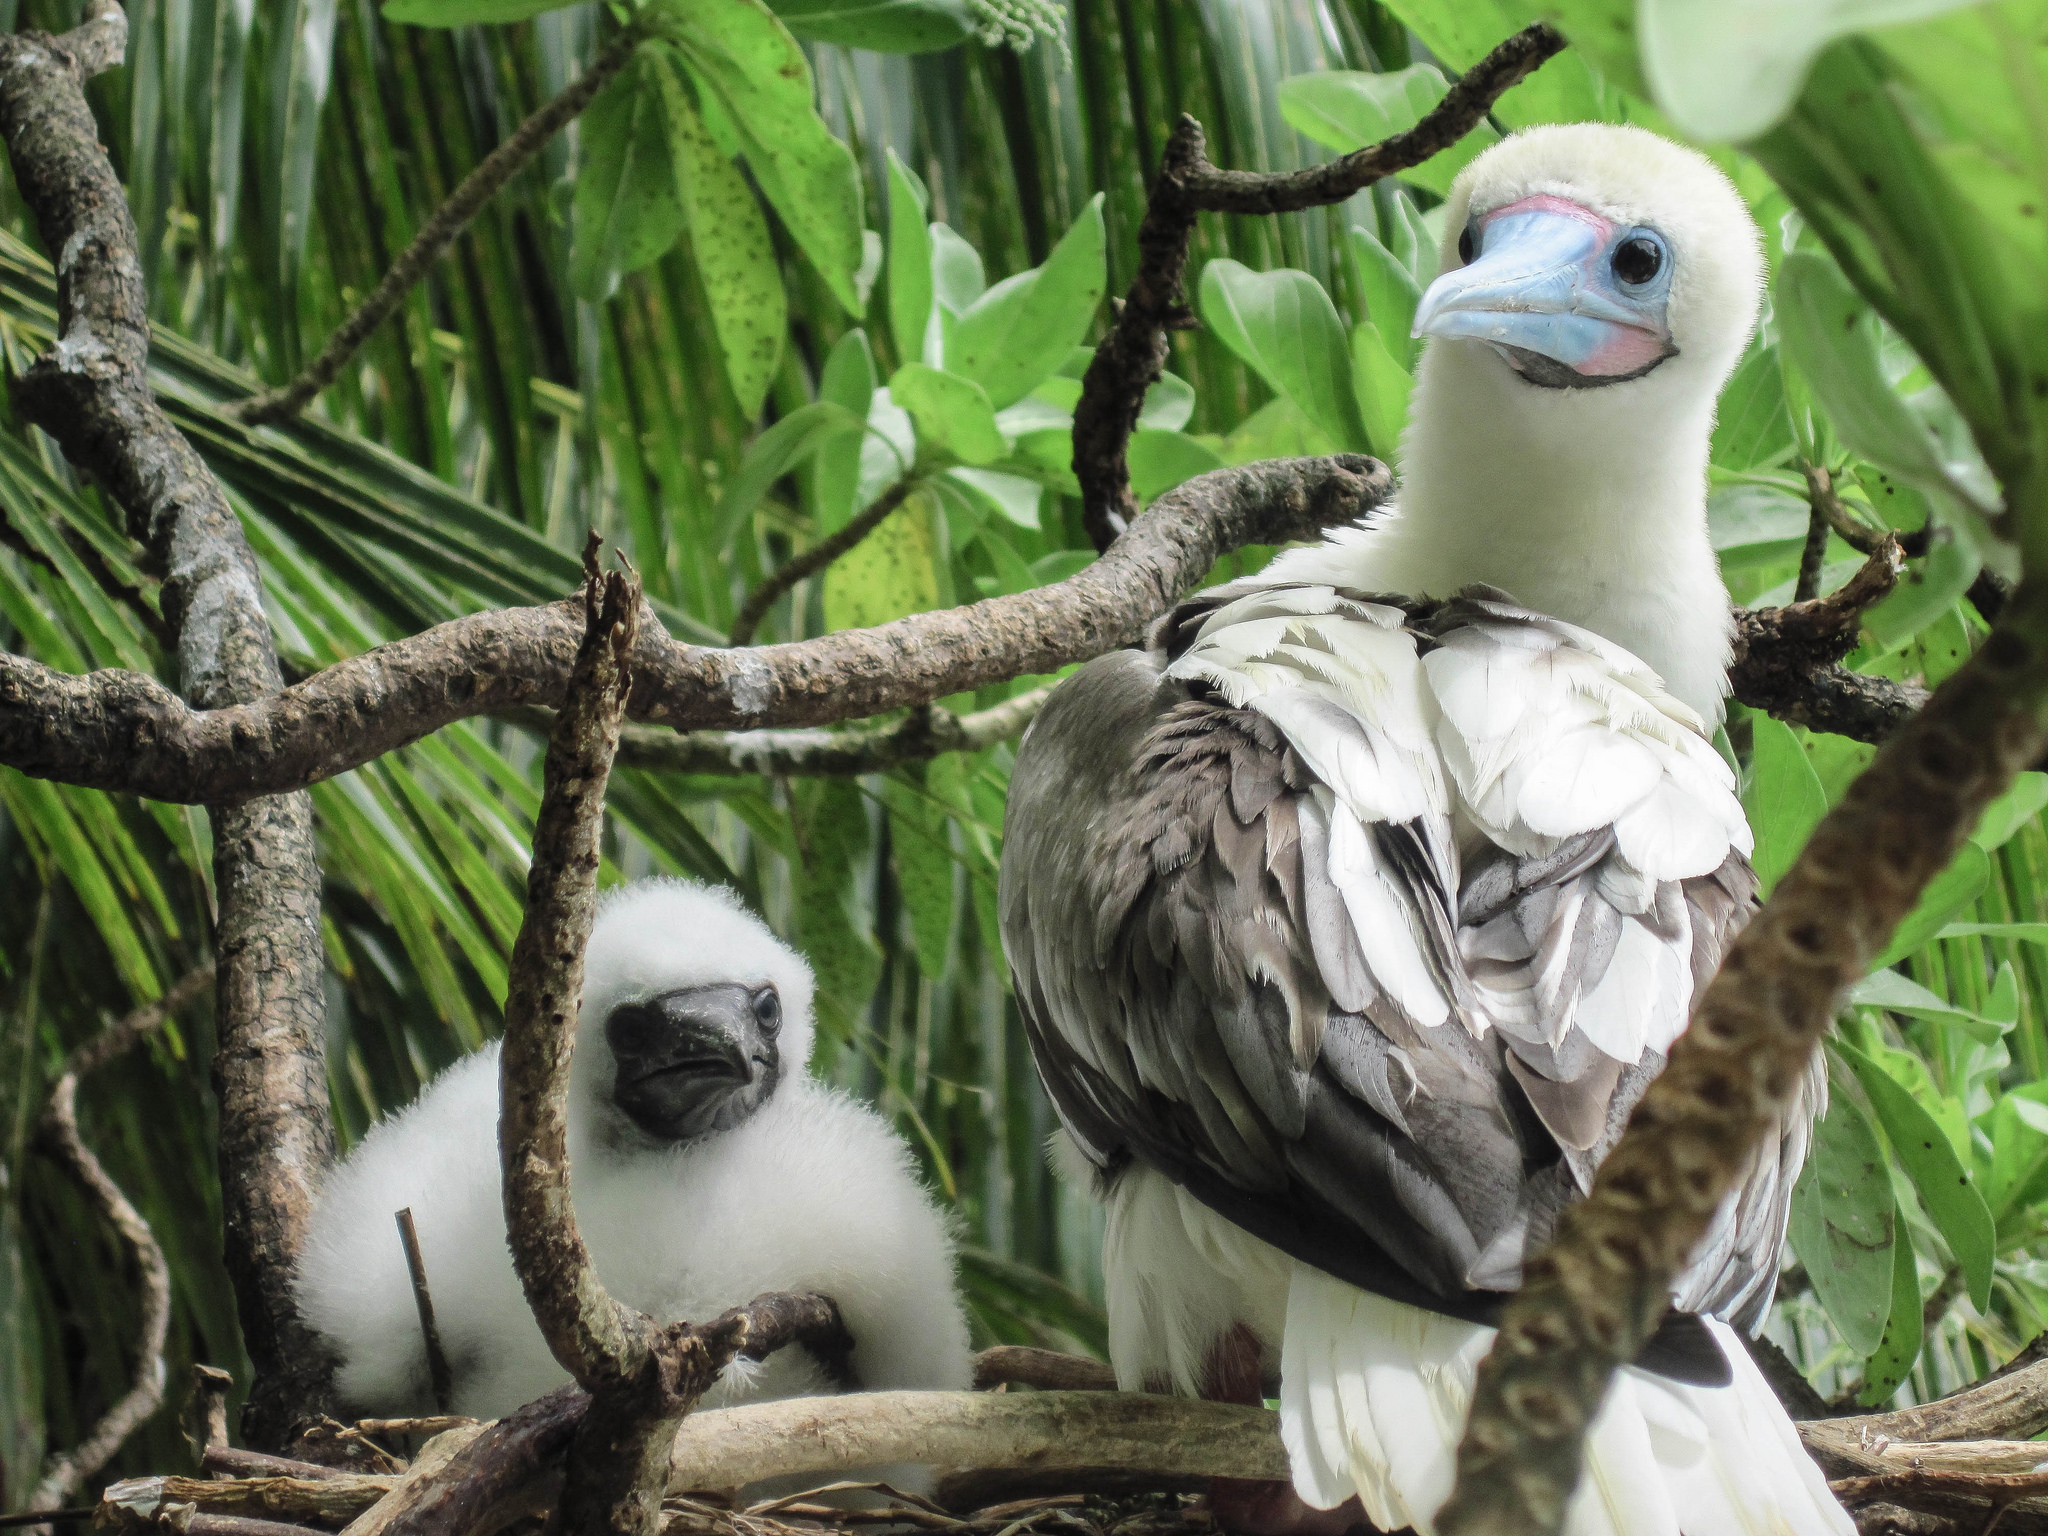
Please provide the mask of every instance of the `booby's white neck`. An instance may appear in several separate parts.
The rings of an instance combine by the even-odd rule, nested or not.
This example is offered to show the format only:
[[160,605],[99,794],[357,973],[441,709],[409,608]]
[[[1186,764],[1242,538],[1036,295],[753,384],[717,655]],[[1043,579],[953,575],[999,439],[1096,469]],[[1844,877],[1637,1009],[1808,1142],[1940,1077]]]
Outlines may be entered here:
[[[1501,587],[1527,606],[1591,630],[1631,651],[1659,673],[1669,690],[1712,724],[1722,712],[1731,630],[1729,603],[1708,536],[1705,501],[1714,389],[1694,372],[1701,360],[1674,358],[1641,380],[1597,389],[1544,390],[1522,381],[1482,343],[1462,340],[1429,344],[1418,369],[1397,508],[1377,517],[1368,531],[1343,533],[1319,549],[1281,563],[1295,579],[1334,579],[1370,590],[1439,597],[1475,582]],[[1319,578],[1310,569],[1335,566]]]

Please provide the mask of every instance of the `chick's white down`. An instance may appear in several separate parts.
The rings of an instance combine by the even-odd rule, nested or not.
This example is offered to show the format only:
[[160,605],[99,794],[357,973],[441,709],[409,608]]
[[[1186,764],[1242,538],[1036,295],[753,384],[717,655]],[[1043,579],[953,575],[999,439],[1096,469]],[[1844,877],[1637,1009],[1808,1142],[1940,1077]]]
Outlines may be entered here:
[[[615,1298],[662,1320],[707,1320],[764,1292],[814,1290],[834,1298],[856,1343],[851,1366],[860,1388],[966,1388],[972,1374],[967,1329],[954,1289],[954,1253],[946,1222],[922,1186],[906,1148],[875,1112],[809,1076],[813,980],[808,966],[725,891],[676,881],[646,881],[615,892],[601,908],[590,943],[568,1114],[575,1216],[599,1276]],[[440,1335],[454,1375],[453,1411],[481,1418],[500,1417],[568,1380],[533,1322],[511,1264],[503,1221],[497,1141],[498,1049],[495,1043],[450,1067],[408,1109],[380,1123],[328,1178],[317,1203],[297,1285],[301,1310],[341,1356],[340,1391],[348,1407],[381,1415],[433,1410],[424,1347],[394,1213],[409,1206],[416,1222]],[[784,1012],[780,1080],[763,1106],[738,1127],[685,1144],[663,1143],[636,1128],[610,1101],[614,1062],[602,1025],[614,1007],[678,988],[730,982],[777,987]],[[805,1350],[794,1347],[728,1370],[705,1405],[839,1391]]]

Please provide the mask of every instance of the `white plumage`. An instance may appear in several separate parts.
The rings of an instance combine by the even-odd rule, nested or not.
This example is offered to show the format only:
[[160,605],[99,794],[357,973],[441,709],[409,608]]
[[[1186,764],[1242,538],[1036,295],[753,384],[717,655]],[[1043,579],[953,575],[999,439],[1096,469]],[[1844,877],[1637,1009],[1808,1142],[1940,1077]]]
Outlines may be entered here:
[[[809,1077],[813,981],[809,967],[725,890],[656,879],[608,895],[591,934],[569,1109],[573,1201],[579,1226],[600,1277],[615,1297],[662,1320],[704,1320],[767,1291],[815,1290],[835,1298],[856,1344],[851,1366],[861,1388],[966,1388],[972,1371],[966,1324],[954,1290],[954,1253],[946,1222],[920,1183],[906,1148],[875,1112]],[[497,1144],[498,1050],[494,1043],[443,1072],[408,1109],[376,1126],[322,1187],[297,1281],[301,1311],[341,1355],[340,1390],[348,1405],[377,1415],[431,1410],[423,1343],[393,1213],[413,1209],[444,1347],[455,1375],[454,1411],[497,1418],[568,1380],[531,1319],[506,1248]],[[605,1029],[614,1011],[660,996],[735,985],[752,997],[771,987],[780,999],[779,1067],[761,1104],[739,1124],[679,1143],[649,1134],[613,1100],[616,1060]],[[707,1404],[839,1391],[806,1352],[796,1347],[728,1370]]]
[[[1104,1193],[1111,1354],[1124,1386],[1234,1396],[1277,1391],[1298,1494],[1315,1508],[1358,1501],[1374,1525],[1432,1536],[1496,1297],[1590,1178],[1678,1033],[1750,902],[1749,835],[1729,766],[1709,741],[1726,689],[1731,613],[1706,531],[1706,469],[1715,398],[1752,332],[1763,270],[1756,227],[1728,181],[1703,158],[1635,129],[1580,124],[1517,134],[1472,162],[1449,197],[1442,276],[1417,309],[1429,342],[1418,369],[1399,506],[1278,559],[1258,578],[1194,598],[1166,622],[1151,657],[1104,657],[1054,695],[1020,750],[1006,832],[1002,920],[1034,1053],[1071,1138],[1062,1155]],[[1708,1355],[1726,1355],[1730,1385],[1689,1385],[1682,1344],[1659,1373],[1623,1370],[1591,1437],[1568,1536],[1839,1536],[1853,1530],[1724,1317],[1753,1328],[1770,1296],[1790,1197],[1825,1080],[1814,1072],[1675,1288]],[[1420,619],[1372,593],[1457,600]]]

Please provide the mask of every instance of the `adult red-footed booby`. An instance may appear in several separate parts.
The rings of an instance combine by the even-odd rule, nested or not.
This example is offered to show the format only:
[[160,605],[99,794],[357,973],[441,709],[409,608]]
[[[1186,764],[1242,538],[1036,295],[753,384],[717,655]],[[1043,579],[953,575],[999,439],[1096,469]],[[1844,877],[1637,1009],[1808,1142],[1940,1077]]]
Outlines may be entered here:
[[[1421,357],[1398,508],[1184,604],[1155,630],[1153,650],[1100,657],[1056,691],[1020,748],[1010,795],[1001,891],[1003,932],[1028,1033],[1069,1145],[1108,1204],[1105,1258],[1113,1361],[1124,1385],[1244,1400],[1277,1393],[1300,1499],[1427,1535],[1452,1483],[1455,1446],[1500,1299],[1613,1143],[1755,900],[1748,834],[1730,771],[1708,740],[1725,692],[1730,610],[1707,535],[1706,470],[1715,399],[1754,327],[1763,267],[1757,230],[1733,187],[1704,158],[1636,129],[1582,124],[1520,133],[1473,161],[1451,191],[1443,268],[1415,315]],[[1771,1297],[1790,1197],[1825,1080],[1815,1072],[1695,1256],[1658,1338],[1616,1381],[1595,1427],[1566,1528],[1575,1536],[1802,1536],[1852,1530],[1733,1330],[1757,1325]],[[1286,1520],[1281,1498],[1219,1489],[1219,1514],[1253,1528]]]

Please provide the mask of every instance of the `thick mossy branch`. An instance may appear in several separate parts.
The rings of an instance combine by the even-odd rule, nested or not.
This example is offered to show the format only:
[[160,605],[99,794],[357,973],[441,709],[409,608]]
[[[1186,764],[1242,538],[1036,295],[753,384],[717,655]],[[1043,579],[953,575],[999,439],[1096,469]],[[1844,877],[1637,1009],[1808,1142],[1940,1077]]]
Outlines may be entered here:
[[[282,685],[255,562],[218,481],[159,408],[148,385],[149,311],[135,226],[82,90],[86,76],[121,60],[126,32],[123,12],[112,0],[90,0],[82,27],[58,39],[32,32],[0,38],[0,126],[16,182],[58,271],[58,344],[15,382],[20,413],[55,437],[71,464],[109,491],[162,576],[163,611],[176,637],[180,690],[197,710],[233,707],[273,694]],[[251,1439],[281,1445],[298,1421],[329,1406],[331,1361],[294,1311],[290,1285],[317,1178],[334,1152],[327,1098],[320,890],[309,797],[288,795],[216,809],[210,816],[215,862],[220,1164],[227,1261],[248,1354],[257,1369],[244,1421]],[[189,802],[221,807],[224,797],[200,780]]]
[[1528,1266],[1524,1288],[1509,1301],[1495,1346],[1482,1366],[1459,1460],[1457,1490],[1437,1522],[1445,1536],[1557,1531],[1580,1470],[1582,1440],[1617,1365],[1633,1357],[1668,1304],[1669,1289],[1759,1139],[1801,1079],[1844,989],[1862,976],[1930,880],[1945,866],[1984,808],[2048,747],[2048,586],[2022,586],[1987,642],[1890,741],[1820,825],[1763,910],[1739,937],[1664,1071],[1651,1086],[1585,1200],[1562,1215],[1554,1242]]

